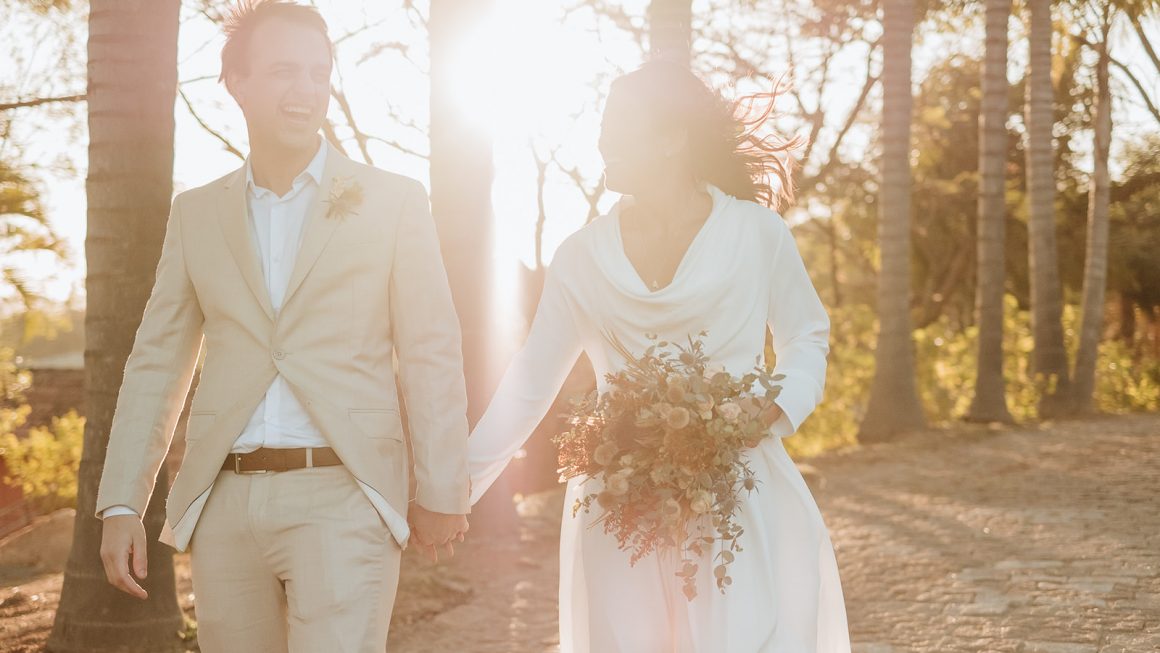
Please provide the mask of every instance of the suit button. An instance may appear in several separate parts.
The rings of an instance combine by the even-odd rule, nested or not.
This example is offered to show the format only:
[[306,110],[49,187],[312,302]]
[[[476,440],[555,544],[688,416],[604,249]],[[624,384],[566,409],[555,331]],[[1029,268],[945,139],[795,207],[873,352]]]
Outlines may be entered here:
[[281,350],[275,350],[272,354],[274,359],[281,360],[285,358],[285,353]]

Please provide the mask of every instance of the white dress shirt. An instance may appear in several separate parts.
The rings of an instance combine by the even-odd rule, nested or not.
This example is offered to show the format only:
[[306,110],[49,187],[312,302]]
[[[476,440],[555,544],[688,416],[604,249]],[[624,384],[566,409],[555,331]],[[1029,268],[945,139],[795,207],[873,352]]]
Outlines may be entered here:
[[[321,139],[318,151],[306,168],[295,178],[289,191],[281,197],[254,182],[251,164],[247,161],[247,200],[251,232],[257,243],[269,297],[275,314],[280,310],[301,242],[301,238],[308,212],[318,194],[325,165],[327,145],[325,139]],[[281,375],[277,375],[231,450],[235,453],[245,453],[261,448],[328,447],[327,441],[314,424]]]
[[[328,146],[324,138],[320,138],[318,151],[304,170],[294,179],[291,189],[282,197],[254,182],[251,162],[247,159],[246,166],[249,225],[257,245],[269,296],[275,314],[280,310],[300,245],[306,219],[322,182]],[[232,448],[232,453],[248,453],[261,447],[276,448],[324,447],[328,444],[282,376],[277,375]],[[103,517],[138,513],[127,506],[117,505],[104,510]]]

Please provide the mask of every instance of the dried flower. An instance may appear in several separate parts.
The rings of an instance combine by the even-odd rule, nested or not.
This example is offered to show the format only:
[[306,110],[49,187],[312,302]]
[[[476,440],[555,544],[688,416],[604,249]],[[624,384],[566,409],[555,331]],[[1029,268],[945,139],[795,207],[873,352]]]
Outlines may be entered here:
[[729,402],[718,406],[718,412],[727,422],[734,423],[738,420],[742,412],[741,408],[737,403]]
[[712,496],[708,491],[700,490],[695,493],[694,496],[690,502],[690,507],[695,513],[702,514],[708,512],[712,506]]
[[628,478],[631,473],[631,469],[628,474],[621,472],[609,476],[606,482],[606,488],[612,495],[620,496],[627,493],[629,488]]
[[617,452],[618,447],[616,443],[611,441],[604,443],[597,448],[593,454],[593,458],[596,463],[603,466],[609,464]]
[[689,410],[682,406],[677,406],[672,409],[666,419],[667,424],[671,429],[676,430],[684,429],[690,422],[692,418]]
[[326,202],[328,206],[325,216],[328,219],[342,219],[352,214],[358,215],[356,209],[361,205],[364,199],[363,189],[360,183],[352,177],[337,178],[333,181],[328,198]]
[[[573,403],[568,430],[556,436],[562,480],[580,476],[603,479],[602,489],[575,501],[573,514],[599,506],[604,531],[616,536],[620,549],[631,551],[630,564],[662,547],[676,546],[681,557],[680,571],[685,595],[693,601],[700,565],[712,566],[716,585],[722,593],[732,582],[727,570],[740,548],[742,529],[734,517],[741,508],[741,493],[758,488],[744,452],[771,434],[752,417],[773,405],[780,378],[759,367],[739,378],[717,365],[711,365],[701,340],[690,337],[688,346],[661,341],[638,357],[613,336],[609,338],[626,362],[625,369],[607,376],[607,392],[595,391]],[[753,387],[765,388],[766,394],[755,394]]]

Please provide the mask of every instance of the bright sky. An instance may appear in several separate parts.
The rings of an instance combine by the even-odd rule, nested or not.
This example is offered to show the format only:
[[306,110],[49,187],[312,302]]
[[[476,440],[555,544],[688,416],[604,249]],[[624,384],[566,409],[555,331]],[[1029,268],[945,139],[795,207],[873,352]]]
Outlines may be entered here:
[[[535,165],[528,145],[533,139],[567,143],[558,155],[566,164],[579,166],[589,180],[599,179],[600,165],[595,145],[599,118],[587,81],[611,70],[631,68],[640,62],[639,50],[628,35],[611,30],[603,36],[560,23],[559,5],[541,0],[498,0],[494,15],[463,43],[460,71],[461,100],[478,119],[478,125],[493,135],[496,176],[493,201],[497,224],[496,261],[533,263],[536,214]],[[398,7],[387,3],[354,3],[337,0],[319,0],[319,6],[336,40],[370,23],[374,29],[347,39],[338,48],[342,78],[333,81],[345,90],[360,131],[399,142],[409,149],[426,154],[428,147],[423,131],[400,125],[383,107],[391,106],[403,120],[425,128],[428,105],[426,36],[415,29]],[[222,37],[217,26],[189,9],[184,11],[179,43],[179,81],[199,117],[245,152],[247,148],[242,114],[217,80]],[[76,261],[65,270],[46,257],[31,263],[33,278],[44,283],[47,296],[60,300],[79,289],[83,294],[83,248],[85,228],[84,171],[46,171],[46,205],[55,227],[71,244]],[[203,184],[239,166],[241,162],[201,127],[180,97],[175,105],[175,192]],[[546,194],[551,216],[543,237],[546,259],[563,238],[583,224],[587,208],[572,182],[555,173],[549,180]],[[427,161],[373,141],[369,148],[374,164],[428,182]],[[66,146],[58,132],[45,123],[32,138],[31,157],[45,159]],[[415,43],[409,53],[415,64],[391,51],[356,63],[377,42]],[[339,105],[332,101],[330,115],[351,156],[361,159]],[[626,3],[630,12],[643,13],[644,0]],[[82,139],[73,155],[81,167],[84,159]]]
[[[577,166],[591,183],[600,177],[600,163],[596,148],[599,112],[590,84],[606,88],[611,75],[639,64],[641,51],[626,33],[615,29],[594,30],[592,17],[584,10],[561,22],[561,3],[538,0],[498,0],[494,15],[462,44],[461,101],[493,137],[496,175],[493,197],[497,223],[496,262],[506,285],[515,262],[533,263],[536,210],[535,169],[531,145],[560,144],[558,156],[566,166]],[[347,92],[359,129],[425,153],[428,98],[426,40],[395,3],[318,0],[317,4],[330,25],[332,37],[338,39],[370,23],[372,30],[346,39],[339,46],[341,80],[334,81]],[[82,170],[44,169],[46,207],[57,230],[68,239],[74,253],[74,263],[65,269],[47,260],[30,261],[30,275],[55,300],[79,290],[83,294],[83,245],[85,229],[84,139],[63,132],[61,126],[79,124],[67,111],[60,117],[46,116],[34,125],[17,122],[18,137],[25,145],[24,158],[51,167],[59,158],[73,162]],[[179,46],[179,80],[199,116],[245,152],[245,132],[241,114],[217,80],[221,39],[217,26],[188,8],[184,11]],[[204,184],[241,164],[197,123],[181,99],[176,102],[175,191]],[[543,243],[546,261],[562,239],[583,224],[587,208],[572,181],[553,171],[545,188],[549,214]],[[822,97],[827,106],[850,106],[864,71],[864,53],[852,49],[837,60],[838,73]],[[426,161],[374,141],[369,148],[375,165],[428,181]],[[915,47],[915,79],[920,79],[931,58],[949,50],[968,51],[982,44],[957,34],[930,37]],[[54,25],[16,24],[0,27],[0,37],[32,36],[28,68],[35,71],[37,51]],[[1140,107],[1120,103],[1117,126],[1155,125]],[[408,52],[414,64],[392,50],[360,61],[374,43],[394,41],[415,44]],[[1012,71],[1025,62],[1020,23],[1012,19]],[[1123,31],[1118,48],[1122,60],[1143,61],[1135,39]],[[351,135],[340,108],[332,101],[331,116],[344,140]],[[647,0],[620,2],[631,16],[642,16]],[[1144,78],[1155,98],[1160,96],[1160,78]],[[384,109],[387,105],[420,130],[402,125]],[[705,0],[696,0],[694,11],[706,16]],[[865,146],[866,137],[851,139],[852,147]],[[347,139],[348,151],[359,159],[356,145]],[[606,209],[616,198],[606,195],[601,206]],[[49,63],[60,68],[84,62]]]

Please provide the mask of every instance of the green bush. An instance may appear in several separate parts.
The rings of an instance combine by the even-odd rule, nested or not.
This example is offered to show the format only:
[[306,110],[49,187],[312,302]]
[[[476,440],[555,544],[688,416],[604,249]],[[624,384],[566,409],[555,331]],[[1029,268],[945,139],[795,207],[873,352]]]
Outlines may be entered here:
[[[832,448],[855,443],[858,426],[867,406],[873,374],[877,324],[872,308],[861,304],[831,311],[831,344],[824,400],[796,435],[786,440],[786,448],[795,456],[813,455]],[[931,426],[947,426],[962,418],[969,408],[975,386],[977,326],[959,329],[944,318],[914,332],[917,389]],[[1094,399],[1095,408],[1104,413],[1122,413],[1160,410],[1160,359],[1121,340],[1109,338],[1100,343]],[[1037,420],[1037,407],[1044,388],[1041,380],[1033,376],[1030,367],[1034,345],[1028,312],[1020,310],[1012,296],[1005,297],[1004,370],[1008,407],[1016,422]],[[1063,324],[1070,360],[1074,361],[1078,335],[1079,311],[1074,305],[1064,307]]]
[[77,476],[83,442],[84,418],[71,411],[66,415],[53,418],[51,427],[33,427],[25,437],[18,437],[10,430],[0,431],[0,457],[4,458],[9,473],[4,482],[21,487],[25,498],[34,512],[42,514],[62,508],[76,506]]

